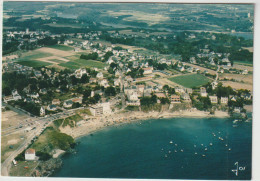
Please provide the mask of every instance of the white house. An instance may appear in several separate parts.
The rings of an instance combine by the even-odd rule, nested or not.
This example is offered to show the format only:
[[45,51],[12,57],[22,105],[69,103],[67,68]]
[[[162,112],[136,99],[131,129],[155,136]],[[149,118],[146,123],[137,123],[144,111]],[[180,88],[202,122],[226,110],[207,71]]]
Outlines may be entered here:
[[206,88],[205,87],[201,87],[200,90],[201,97],[207,97],[207,96]]
[[96,75],[96,78],[98,78],[102,79],[103,78],[103,74],[104,73],[100,72]]
[[28,149],[25,151],[25,160],[31,161],[29,160],[35,160],[36,156],[35,153],[35,149],[30,149],[32,148]]
[[217,96],[209,96],[211,103],[215,103],[214,104],[218,103],[218,99]]
[[228,102],[228,97],[221,97],[221,104],[227,104]]
[[81,78],[84,74],[88,74],[87,73],[86,69],[79,69],[75,71],[74,74],[76,78]]
[[41,107],[40,110],[40,116],[44,116],[45,115],[45,111],[44,107]]

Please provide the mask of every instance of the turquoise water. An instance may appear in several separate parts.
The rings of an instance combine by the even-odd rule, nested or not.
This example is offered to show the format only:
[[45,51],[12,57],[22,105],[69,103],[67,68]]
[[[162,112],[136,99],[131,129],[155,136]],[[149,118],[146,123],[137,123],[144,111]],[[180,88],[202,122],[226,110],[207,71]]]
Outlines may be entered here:
[[[251,122],[240,122],[237,127],[233,127],[232,120],[226,119],[209,118],[205,119],[182,118],[171,118],[138,122],[114,127],[110,127],[96,133],[92,136],[86,136],[79,139],[80,143],[77,147],[77,153],[63,156],[64,164],[53,176],[58,177],[119,178],[150,178],[173,179],[220,179],[239,180],[251,178],[251,168],[252,126]],[[231,170],[236,168],[235,163],[236,161],[243,171],[239,171],[237,176]],[[223,141],[218,138],[223,138]]]

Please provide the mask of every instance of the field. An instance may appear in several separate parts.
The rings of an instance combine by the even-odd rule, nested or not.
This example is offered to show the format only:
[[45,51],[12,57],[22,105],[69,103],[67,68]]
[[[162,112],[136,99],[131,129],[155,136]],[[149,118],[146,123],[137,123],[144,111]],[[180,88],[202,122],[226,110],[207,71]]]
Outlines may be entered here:
[[88,60],[80,59],[76,59],[78,60],[74,60],[69,62],[59,64],[59,65],[67,68],[76,69],[83,67],[88,67],[90,68],[93,67],[91,68],[95,67],[99,69],[103,69],[105,66],[105,64],[101,62],[93,60]]
[[183,75],[170,78],[168,79],[171,81],[188,88],[197,87],[205,84],[209,82],[211,80],[206,77],[200,74],[192,74],[188,75]]
[[17,62],[18,64],[31,67],[37,67],[48,66],[52,64],[50,63],[49,63],[41,61],[27,60],[29,61],[21,61]]
[[17,166],[13,166],[12,164],[12,167],[10,171],[10,175],[13,176],[30,176],[31,174],[38,165],[40,163],[36,161],[19,161],[17,164]]
[[58,49],[59,50],[66,51],[70,51],[74,50],[74,48],[69,46],[61,45],[52,45],[54,46],[49,46],[49,48]]

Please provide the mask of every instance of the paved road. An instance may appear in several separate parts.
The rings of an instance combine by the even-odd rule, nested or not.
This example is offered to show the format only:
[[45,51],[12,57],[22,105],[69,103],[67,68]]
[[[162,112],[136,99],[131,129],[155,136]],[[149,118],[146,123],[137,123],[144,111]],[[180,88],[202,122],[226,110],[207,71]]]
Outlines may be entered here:
[[36,120],[35,121],[39,123],[39,124],[34,131],[33,129],[28,136],[20,146],[15,150],[13,152],[1,165],[1,172],[2,176],[7,176],[9,175],[9,171],[11,167],[12,159],[13,161],[15,157],[28,147],[28,146],[35,137],[35,136],[39,136],[45,128],[49,126],[54,120],[59,119],[65,118],[75,113],[75,111],[82,109],[85,109],[81,107],[82,108],[71,109],[73,110],[67,110],[66,112],[62,112],[49,116],[50,117],[39,118]]

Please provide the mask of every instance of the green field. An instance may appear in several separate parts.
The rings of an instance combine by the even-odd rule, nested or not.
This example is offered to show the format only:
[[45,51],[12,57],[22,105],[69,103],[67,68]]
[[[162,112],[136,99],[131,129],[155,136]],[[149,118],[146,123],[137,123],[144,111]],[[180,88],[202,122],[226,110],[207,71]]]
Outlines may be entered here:
[[37,51],[31,51],[23,54],[21,58],[19,59],[22,60],[32,60],[40,58],[49,57],[53,55],[50,53],[46,53],[42,52],[35,50]]
[[21,61],[16,62],[21,65],[32,67],[35,67],[33,68],[38,67],[46,66],[53,65],[51,63],[39,61],[31,60],[24,60],[22,61]]
[[49,46],[49,48],[52,48],[64,51],[71,51],[75,49],[73,48],[68,46],[62,45],[51,45],[53,46]]
[[169,80],[185,87],[190,88],[197,87],[205,84],[209,82],[211,82],[209,81],[211,80],[206,77],[200,74],[189,74],[191,75],[186,75],[178,76],[170,78],[169,79]]
[[80,59],[76,59],[78,60],[73,60],[69,62],[58,64],[61,66],[72,69],[76,69],[86,67],[92,68],[95,67],[101,69],[103,69],[105,66],[106,65],[102,62],[97,61],[93,60],[88,60]]

